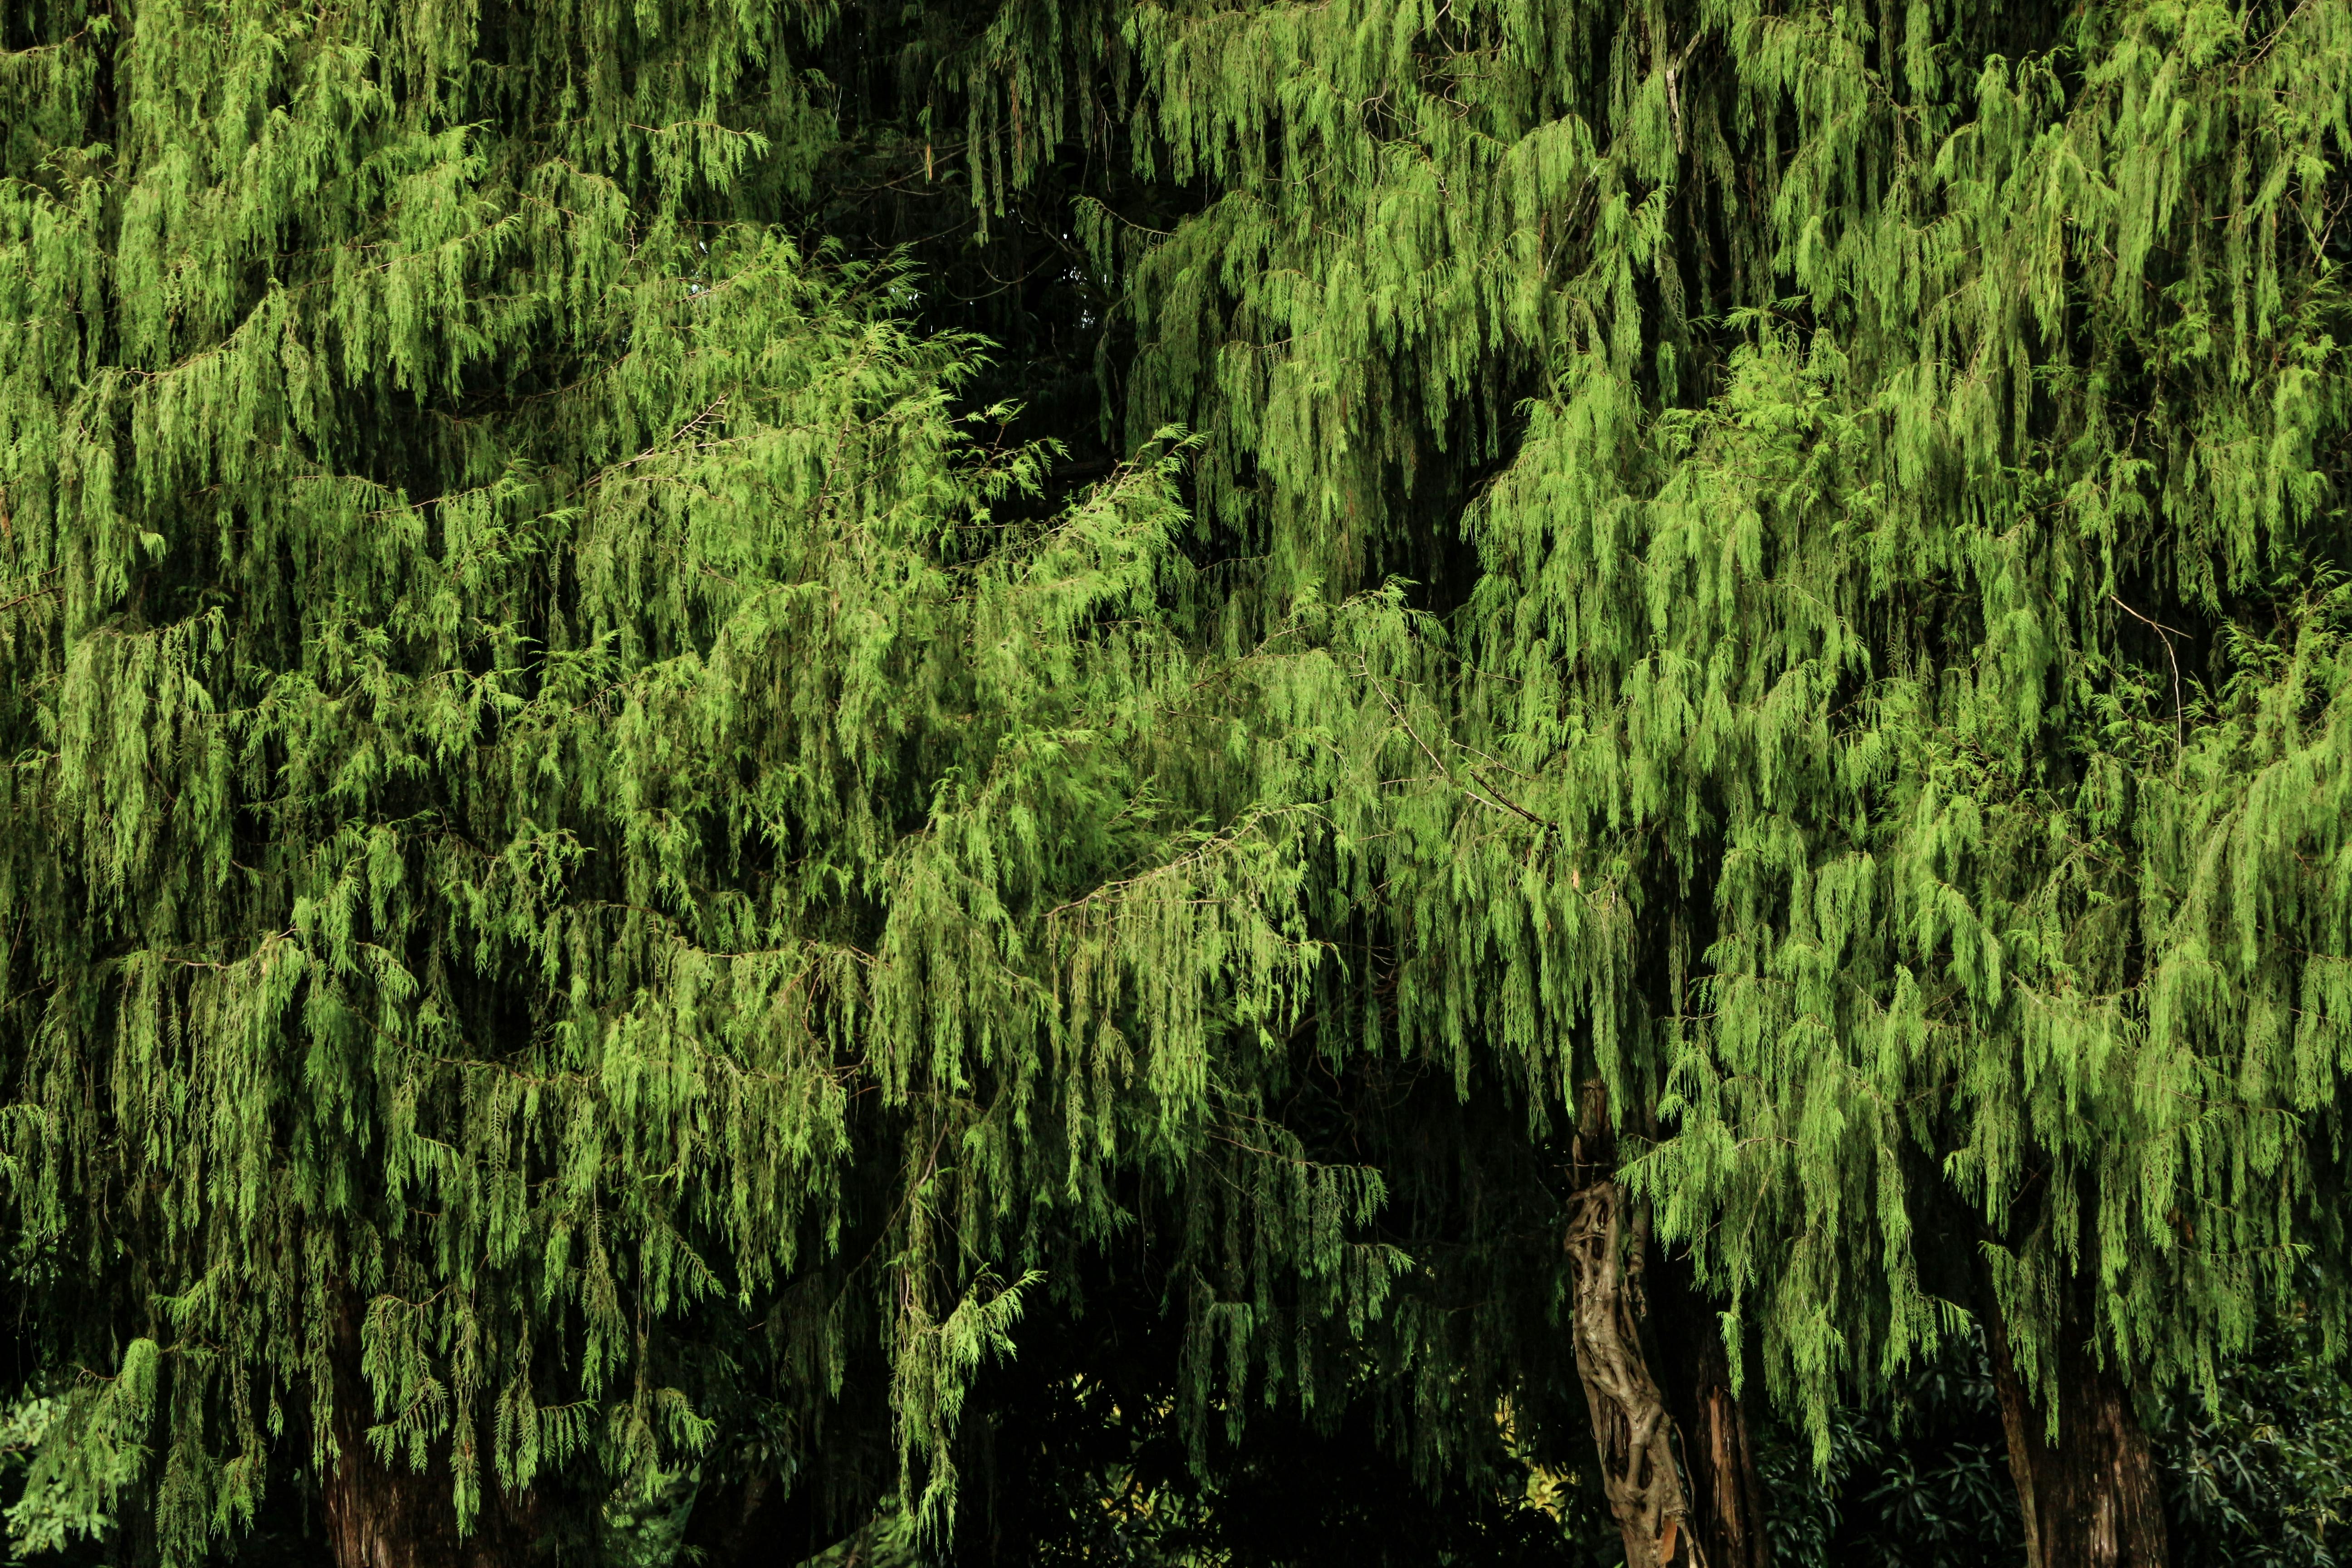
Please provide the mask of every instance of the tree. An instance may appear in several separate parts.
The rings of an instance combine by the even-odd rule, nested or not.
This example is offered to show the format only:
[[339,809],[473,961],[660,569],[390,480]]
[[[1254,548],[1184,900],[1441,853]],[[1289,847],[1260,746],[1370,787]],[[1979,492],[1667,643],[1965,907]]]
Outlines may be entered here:
[[1221,780],[1174,801],[1167,761],[1220,732],[1172,616],[1189,593],[1164,447],[1062,507],[1036,500],[1050,449],[996,446],[958,403],[978,345],[907,326],[915,285],[901,269],[813,259],[775,226],[826,138],[791,54],[801,21],[767,8],[250,5],[12,7],[0,254],[0,493],[5,499],[8,962],[6,1183],[37,1363],[66,1379],[16,1519],[30,1547],[102,1523],[127,1551],[184,1563],[249,1522],[289,1445],[316,1474],[333,1554],[347,1564],[515,1560],[560,1534],[566,1508],[688,1461],[740,1387],[728,1351],[761,1339],[784,1465],[805,1459],[851,1367],[883,1367],[889,1464],[919,1518],[945,1517],[961,1390],[1018,1317],[1032,1262],[1120,1225],[1115,1185],[1203,1162],[1232,1194],[1192,1205],[1202,1235],[1265,1236],[1255,1289],[1296,1316],[1365,1312],[1392,1265],[1341,1233],[1373,1189],[1264,1141],[1199,1137],[1250,1085],[1202,1070],[1212,1032],[1280,1022],[1256,1011],[1299,944],[1238,900],[1236,917],[1098,898],[1199,848]]
[[[1395,789],[1354,837],[1391,1005],[1351,1046],[1521,1062],[1538,1121],[1574,1118],[1578,1085],[1598,1079],[1633,1184],[1591,1192],[1602,1234],[1639,1237],[1645,1203],[1759,1336],[1771,1387],[1823,1424],[1840,1388],[1865,1394],[1974,1311],[1989,1325],[2033,1551],[2044,1561],[2153,1561],[2165,1552],[2139,1407],[2152,1384],[2204,1384],[2311,1247],[2341,1277],[2335,1122],[2343,1074],[2341,574],[2343,152],[2352,39],[2323,7],[1580,5],[1425,9],[1365,5],[1132,9],[1110,47],[1089,10],[992,30],[967,79],[976,195],[995,202],[1049,158],[1048,102],[1091,69],[1130,94],[1133,164],[1194,198],[1173,223],[1085,206],[1084,228],[1137,343],[1123,406],[1137,428],[1179,417],[1204,435],[1195,503],[1255,563],[1251,591],[1278,614],[1405,570],[1434,622],[1334,652],[1396,722],[1366,727],[1364,777]],[[1657,1430],[1656,1377],[1628,1371],[1595,1405],[1599,1434]],[[1678,1500],[1627,1491],[1650,1552]]]
[[[11,805],[10,1174],[44,1367],[94,1360],[31,1496],[126,1498],[181,1558],[248,1507],[287,1402],[352,1469],[336,1514],[417,1544],[478,1513],[483,1550],[584,1489],[700,1455],[713,1531],[823,1495],[945,1528],[965,1405],[1024,1300],[1082,1322],[1118,1248],[1137,1247],[1181,1368],[1172,1406],[1195,1464],[1268,1403],[1311,1428],[1360,1416],[1407,1473],[1446,1486],[1589,1430],[1630,1564],[1761,1562],[1759,1384],[1827,1452],[1839,1422],[1980,1321],[2029,1552],[2041,1563],[2157,1561],[2167,1552],[2143,1408],[2215,1373],[2294,1292],[2331,1354],[2343,1328],[2338,1113],[2346,1059],[2343,178],[2352,43],[2340,5],[1839,6],[1802,0],[1180,5],[1013,1],[824,16],[708,8],[10,11],[0,426]],[[152,1406],[171,1438],[155,1468],[133,1449]]]

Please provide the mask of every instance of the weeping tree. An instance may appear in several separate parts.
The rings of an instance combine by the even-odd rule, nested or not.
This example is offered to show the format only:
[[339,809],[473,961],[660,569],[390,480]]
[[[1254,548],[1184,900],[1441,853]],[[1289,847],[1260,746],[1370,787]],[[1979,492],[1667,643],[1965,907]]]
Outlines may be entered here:
[[[1685,883],[1691,966],[1667,1034],[1666,1144],[1634,1165],[1636,1185],[1758,1333],[1774,1394],[1820,1416],[1840,1384],[1868,1391],[1977,1310],[1987,1329],[2033,1562],[2163,1562],[2165,1531],[2139,1406],[2153,1386],[2211,1382],[2266,1308],[2294,1300],[2298,1254],[2327,1258],[2329,1334],[2340,1325],[2339,1128],[2345,1056],[2342,730],[2346,515],[2329,480],[2346,440],[2336,236],[2352,43],[2340,18],[2280,8],[2223,18],[2084,13],[2045,51],[1973,39],[1965,75],[1938,39],[1727,21],[1724,42],[1743,81],[1790,86],[1795,121],[1770,237],[1789,296],[1731,314],[1739,341],[1705,408],[1653,416],[1599,346],[1563,365],[1518,457],[1473,520],[1489,542],[1485,664],[1549,643],[1559,686],[1507,694],[1502,733],[1568,742],[1513,756],[1530,772],[1558,755],[1564,817],[1636,868],[1664,859]],[[1888,136],[1874,167],[1850,151],[1875,122]]]
[[979,344],[909,325],[919,287],[903,270],[813,256],[781,230],[830,133],[792,53],[815,18],[770,8],[252,5],[10,6],[0,218],[0,724],[6,735],[5,1173],[20,1331],[52,1394],[14,1530],[28,1549],[101,1532],[124,1554],[193,1563],[302,1470],[341,1563],[522,1561],[589,1502],[692,1464],[757,1371],[772,1471],[816,1474],[845,1386],[887,1403],[877,1474],[927,1526],[952,1511],[959,1405],[1045,1266],[1133,1222],[1133,1193],[1174,1191],[1172,1248],[1195,1258],[1196,1382],[1246,1365],[1304,1381],[1316,1324],[1370,1312],[1396,1260],[1350,1236],[1378,1183],[1249,1121],[1290,974],[1313,960],[1288,865],[1230,843],[1289,763],[1251,753],[1199,637],[1165,442],[1063,503],[1040,497],[1054,451],[1000,438],[1008,412],[970,409]]
[[[1313,1015],[1337,1052],[1395,1051],[1515,1085],[1535,1144],[1569,1145],[1567,1320],[1631,1563],[1752,1560],[1738,1374],[1749,1363],[1823,1441],[1833,1401],[1870,1394],[1975,1316],[1986,1326],[2033,1560],[2153,1563],[2166,1554],[2141,1405],[2162,1386],[2201,1389],[2315,1258],[2327,1341],[2339,1334],[2346,928],[2344,233],[2352,41],[2340,6],[1581,5],[1424,7],[1364,4],[1006,8],[939,73],[938,102],[962,110],[973,199],[1002,218],[1077,143],[1191,205],[1171,214],[1108,180],[1074,197],[1074,221],[1126,336],[1114,411],[1130,436],[1175,418],[1201,432],[1195,528],[1238,555],[1233,614],[1277,619],[1366,594],[1394,608],[1330,621],[1359,757],[1333,867],[1373,1005]],[[1659,1236],[1728,1310],[1721,1346],[1644,1326]]]
[[8,7],[0,201],[0,721],[9,735],[6,1175],[32,1359],[67,1378],[16,1524],[36,1544],[93,1522],[188,1561],[307,1461],[346,1562],[500,1557],[606,1489],[700,1464],[699,1540],[756,1540],[768,1498],[899,1493],[910,1518],[948,1519],[973,1381],[1042,1290],[1070,1323],[1128,1255],[1179,1348],[1169,1400],[1196,1462],[1265,1402],[1361,1416],[1426,1479],[1582,1435],[1632,1567],[1767,1561],[1750,1411],[1763,1391],[1814,1433],[1981,1322],[2034,1562],[2162,1561],[2142,1401],[2200,1390],[2289,1291],[2332,1354],[2342,1315],[2337,1152],[2346,997],[2343,207],[2352,50],[2342,7],[1685,3],[1167,6],[1022,0],[994,9]]

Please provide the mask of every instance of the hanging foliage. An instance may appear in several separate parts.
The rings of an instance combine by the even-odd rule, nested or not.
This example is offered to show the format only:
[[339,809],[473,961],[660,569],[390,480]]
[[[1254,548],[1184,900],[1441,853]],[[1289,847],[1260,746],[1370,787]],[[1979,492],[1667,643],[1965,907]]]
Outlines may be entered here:
[[[1260,1089],[1206,1067],[1213,1042],[1283,1026],[1282,978],[1311,962],[1288,868],[1230,848],[1251,765],[1215,766],[1233,725],[1178,632],[1192,598],[1165,441],[1064,506],[1037,501],[1052,448],[992,441],[1002,411],[959,411],[980,345],[908,325],[915,285],[900,268],[813,259],[774,225],[825,139],[789,53],[803,20],[756,7],[531,11],[245,5],[13,11],[0,260],[0,497],[5,497],[7,991],[6,1188],[38,1355],[68,1378],[14,1520],[27,1548],[110,1521],[174,1563],[249,1522],[285,1446],[310,1457],[342,1561],[497,1560],[535,1533],[563,1476],[642,1477],[705,1449],[712,1397],[669,1325],[724,1305],[756,1318],[827,1281],[832,1300],[783,1314],[803,1446],[860,1345],[884,1360],[909,1510],[946,1517],[961,1390],[1009,1337],[1046,1254],[1129,1223],[1119,1183],[1202,1169],[1183,1247],[1241,1249],[1202,1295],[1202,1379],[1252,1357],[1257,1314],[1361,1321],[1395,1265],[1346,1233],[1379,1197],[1377,1177],[1306,1160],[1281,1131],[1241,1137]],[[1230,900],[1160,896],[1173,867]]]
[[[2033,1559],[2137,1563],[2165,1552],[2142,1408],[2162,1390],[2200,1398],[2289,1299],[2328,1356],[2345,1330],[2340,1104],[2352,1055],[2352,563],[2342,495],[2352,17],[2341,5],[1584,0],[788,7],[22,3],[0,17],[0,726],[7,749],[0,1155],[33,1353],[56,1392],[15,1528],[31,1546],[109,1525],[175,1563],[244,1527],[289,1451],[308,1456],[346,1561],[498,1556],[568,1496],[705,1463],[736,1500],[894,1483],[918,1534],[954,1514],[966,1405],[1045,1292],[1076,1322],[1111,1258],[1130,1258],[1181,1353],[1171,1406],[1196,1466],[1267,1404],[1360,1415],[1431,1485],[1556,1449],[1589,1407],[1630,1562],[1764,1561],[1745,1401],[1769,1395],[1825,1456],[1842,1416],[1981,1326]],[[843,1482],[855,1405],[889,1438]]]

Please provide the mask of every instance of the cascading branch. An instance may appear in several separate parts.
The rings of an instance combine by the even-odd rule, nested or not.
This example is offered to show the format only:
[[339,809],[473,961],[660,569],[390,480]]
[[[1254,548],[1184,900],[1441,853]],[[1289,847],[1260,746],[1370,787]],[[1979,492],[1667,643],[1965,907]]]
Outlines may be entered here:
[[2161,1561],[2163,1526],[2131,1402],[2135,1384],[2210,1378],[2313,1249],[2342,1279],[2338,1110],[2347,1068],[2342,681],[2347,517],[2332,479],[2347,435],[2336,208],[2352,103],[2352,33],[2309,8],[2249,16],[2084,13],[2054,48],[1971,70],[1853,38],[1730,19],[1726,38],[1748,83],[1866,83],[1880,93],[1795,107],[1797,141],[1772,211],[1787,298],[1735,321],[1747,338],[1704,411],[1645,417],[1634,378],[1594,355],[1566,372],[1475,521],[1494,573],[1475,612],[1492,668],[1549,656],[1558,684],[1496,695],[1506,753],[1526,769],[1551,762],[1567,798],[1536,807],[1688,882],[1703,952],[1681,999],[1662,1115],[1679,1133],[1635,1169],[1638,1184],[1760,1333],[1773,1392],[1814,1413],[1948,1333],[1954,1304],[1981,1310],[2002,1376],[2021,1499],[2040,1561]]
[[901,1487],[926,1520],[953,1506],[952,1433],[964,1384],[1006,1338],[1034,1267],[1128,1224],[1136,1183],[1190,1192],[1174,1247],[1201,1319],[1197,1376],[1312,1376],[1292,1331],[1375,1309],[1397,1260],[1349,1238],[1379,1195],[1376,1177],[1310,1162],[1281,1129],[1212,1140],[1278,1089],[1286,978],[1313,961],[1286,868],[1225,849],[1279,756],[1232,744],[1231,694],[1186,649],[1173,457],[1150,455],[1059,510],[1036,502],[1049,449],[1000,449],[957,402],[979,346],[906,324],[916,294],[903,270],[813,260],[774,226],[827,134],[788,55],[808,17],[763,6],[318,7],[258,4],[9,8],[0,223],[0,722],[6,744],[5,1184],[30,1358],[60,1382],[12,1530],[34,1549],[110,1530],[121,1550],[186,1563],[249,1521],[272,1477],[312,1468],[341,1563],[509,1562],[553,1528],[566,1495],[676,1468],[708,1447],[726,1375],[688,1339],[730,1313],[784,1334],[804,1447],[859,1355],[888,1367]]
[[[728,1335],[779,1324],[802,1422],[868,1357],[887,1367],[906,1500],[936,1520],[955,1497],[949,1437],[973,1369],[1008,1336],[1020,1281],[1153,1229],[1198,1428],[1265,1394],[1360,1393],[1433,1466],[1531,1431],[1568,1341],[1633,1563],[1765,1561],[1735,1372],[1815,1421],[1975,1316],[1988,1328],[2036,1562],[2151,1562],[2164,1550],[2134,1398],[2149,1382],[2200,1382],[2305,1268],[2338,1334],[2347,978],[2344,170],[2352,138],[2352,16],[2324,3],[1836,5],[1802,0],[1078,6],[1024,1],[905,20],[908,125],[865,125],[803,66],[878,46],[890,22],[740,6],[8,9],[0,47],[0,719],[9,741],[6,1183],[47,1364],[82,1366],[15,1522],[34,1542],[112,1506],[178,1560],[242,1519],[288,1443],[321,1456],[345,1558],[424,1553],[467,1520],[488,1553],[544,1521],[567,1478],[638,1474],[695,1450],[751,1380]],[[896,136],[899,186],[960,176],[1000,226],[1041,192],[1076,198],[1055,239],[1117,297],[1101,344],[1121,451],[1199,434],[1064,507],[1042,450],[1005,452],[959,409],[980,345],[911,324],[953,312],[908,271],[810,261],[777,225],[854,221],[825,154]],[[1457,1258],[1410,1276],[1363,1229],[1405,1173]],[[1653,1226],[1732,1310],[1725,1345],[1648,1258]],[[1406,1127],[1375,1087],[1391,1067],[1480,1103]],[[1642,1465],[1675,1405],[1689,1477]],[[788,1487],[819,1447],[805,1425],[768,1467]],[[1530,1211],[1575,1245],[1522,1264]],[[1491,1202],[1564,1164],[1572,1193]],[[1643,1290],[1664,1364],[1640,1365]]]
[[[2352,151],[2352,16],[2321,4],[1861,6],[1742,1],[1423,6],[1356,4],[1132,7],[1100,65],[1135,96],[1134,167],[1195,195],[1192,216],[1153,228],[1082,203],[1081,221],[1135,334],[1128,418],[1183,418],[1204,434],[1202,509],[1264,561],[1275,604],[1429,560],[1429,531],[1458,529],[1477,565],[1439,579],[1453,651],[1363,663],[1363,701],[1441,690],[1445,728],[1397,706],[1364,909],[1397,952],[1386,1030],[1443,1058],[1518,1061],[1557,1125],[1590,1075],[1607,1087],[1634,1186],[1759,1341],[1770,1389],[1814,1418],[1978,1314],[1990,1329],[2036,1561],[2149,1562],[2164,1550],[2134,1388],[2201,1382],[2315,1259],[2342,1330],[2341,1104],[2347,1067],[2345,689],[2346,159]],[[1009,45],[979,109],[1033,99],[1071,70]],[[1019,143],[1000,132],[975,159],[978,189]],[[1671,1539],[1628,1537],[1629,1562],[1673,1557]]]

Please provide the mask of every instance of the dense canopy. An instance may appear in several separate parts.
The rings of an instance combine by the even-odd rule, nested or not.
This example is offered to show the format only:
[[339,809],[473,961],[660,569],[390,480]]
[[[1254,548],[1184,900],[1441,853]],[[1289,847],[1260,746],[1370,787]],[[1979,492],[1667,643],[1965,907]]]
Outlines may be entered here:
[[0,0],[0,1215],[6,1215],[8,1537],[27,1562],[664,1563],[1770,1563],[2330,1562],[2326,1523],[2352,1507],[2346,1090],[2352,1079],[2352,8],[2333,1],[1002,0],[838,8],[760,0]]

